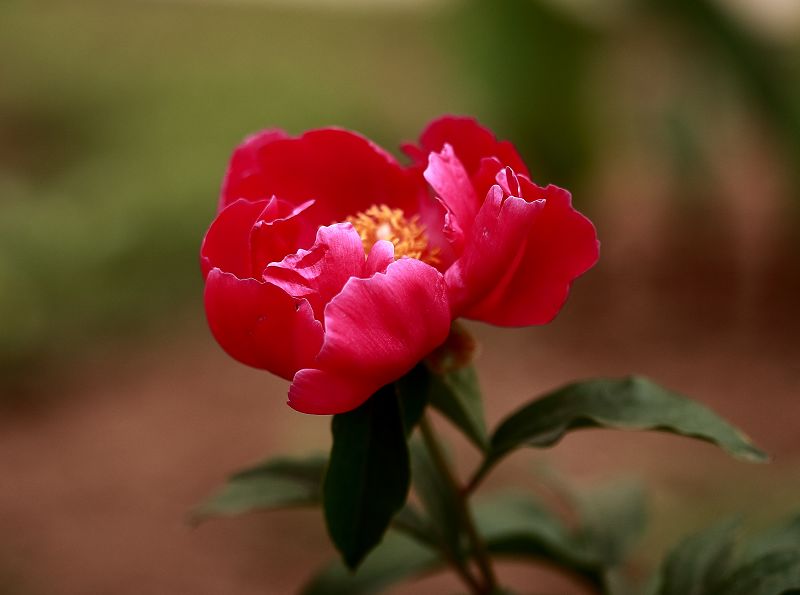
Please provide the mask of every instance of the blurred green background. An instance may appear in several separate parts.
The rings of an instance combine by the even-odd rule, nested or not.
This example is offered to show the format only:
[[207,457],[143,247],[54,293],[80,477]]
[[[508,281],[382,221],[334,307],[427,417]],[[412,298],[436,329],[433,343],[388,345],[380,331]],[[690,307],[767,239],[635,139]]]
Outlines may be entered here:
[[[64,465],[91,469],[104,429],[109,465],[152,467],[113,441],[124,434],[134,443],[153,425],[165,452],[181,451],[171,471],[200,478],[175,502],[190,505],[238,458],[256,456],[260,435],[279,435],[261,450],[324,444],[325,420],[306,421],[281,410],[283,385],[229,363],[204,332],[197,254],[231,150],[247,133],[269,126],[295,132],[331,124],[357,129],[391,150],[416,137],[427,121],[443,113],[471,114],[520,147],[537,181],[565,186],[598,225],[604,251],[601,265],[577,284],[574,298],[556,326],[508,334],[516,353],[560,362],[535,378],[534,387],[567,381],[572,374],[652,372],[679,389],[706,391],[714,405],[793,462],[800,447],[782,412],[797,394],[800,191],[800,7],[795,0],[640,0],[348,1],[124,0],[53,2],[7,0],[0,4],[0,391],[4,414],[5,499],[0,502],[0,525],[7,532],[28,526],[24,503],[47,491],[60,503],[65,489],[85,493]],[[131,592],[97,571],[95,559],[81,572],[51,545],[71,530],[61,527],[0,542],[0,563],[27,588],[49,593]],[[214,426],[223,401],[248,388],[273,404],[261,430],[251,421],[250,447],[225,451],[221,445],[241,439],[241,418]],[[502,389],[510,351],[506,335],[482,328],[486,392]],[[190,574],[191,561],[130,584],[141,592],[199,592],[190,583],[172,583],[163,577]],[[110,516],[130,489],[111,477],[91,501]],[[247,592],[241,564],[216,572],[233,578],[208,592]],[[78,441],[86,450],[69,450],[74,459],[41,465],[41,456]],[[181,407],[196,400],[207,404],[209,419],[182,418]],[[238,533],[216,537],[242,551],[253,545]],[[489,407],[492,420],[514,405],[510,394]],[[274,429],[285,423],[311,425],[307,434]],[[238,403],[232,406],[243,418],[265,416]],[[138,564],[130,552],[115,572],[131,571]],[[186,383],[203,366],[208,376],[202,386]],[[140,405],[142,392],[170,411]],[[47,567],[31,584],[30,567]],[[98,524],[98,535],[122,530]],[[217,466],[200,463],[213,450]],[[295,588],[296,576],[273,592]],[[75,514],[51,503],[52,514]],[[186,428],[179,439],[170,423]]]

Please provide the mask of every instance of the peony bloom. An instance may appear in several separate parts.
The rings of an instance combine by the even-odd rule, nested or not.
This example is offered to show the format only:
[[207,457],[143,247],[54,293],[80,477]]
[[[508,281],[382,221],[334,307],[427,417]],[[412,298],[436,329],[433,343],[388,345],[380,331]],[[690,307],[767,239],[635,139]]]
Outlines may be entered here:
[[321,129],[292,138],[279,131],[265,131],[248,138],[234,153],[223,184],[217,217],[207,232],[201,250],[207,316],[213,335],[230,355],[248,365],[266,369],[291,381],[288,405],[304,413],[331,414],[355,409],[380,387],[399,378],[446,339],[452,319],[461,316],[507,326],[542,324],[553,318],[563,304],[572,281],[596,262],[598,246],[593,225],[571,207],[569,193],[554,186],[536,187],[512,144],[498,141],[472,119],[443,118],[430,124],[417,145],[405,147],[415,164],[405,169],[389,154],[357,134],[339,129]]

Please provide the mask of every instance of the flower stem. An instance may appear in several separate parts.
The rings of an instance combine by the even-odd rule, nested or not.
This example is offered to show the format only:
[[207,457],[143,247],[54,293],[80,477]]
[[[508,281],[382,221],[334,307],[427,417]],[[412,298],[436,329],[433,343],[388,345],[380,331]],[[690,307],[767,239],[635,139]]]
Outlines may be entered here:
[[[487,548],[483,540],[477,531],[468,504],[468,493],[463,489],[449,464],[441,446],[426,415],[422,417],[419,424],[424,442],[434,463],[453,492],[458,509],[458,513],[463,529],[466,534],[470,544],[470,549],[481,572],[484,585],[477,585],[478,589],[474,592],[479,595],[487,595],[496,591],[498,586],[497,580]],[[474,589],[476,585],[469,585]]]

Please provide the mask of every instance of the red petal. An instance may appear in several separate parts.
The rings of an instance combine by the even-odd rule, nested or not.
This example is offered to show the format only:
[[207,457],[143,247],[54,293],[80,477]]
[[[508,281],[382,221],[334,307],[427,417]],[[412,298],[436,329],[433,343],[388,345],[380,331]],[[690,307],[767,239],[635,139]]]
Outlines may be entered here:
[[276,286],[250,279],[239,279],[233,275],[214,268],[208,275],[204,294],[207,319],[213,335],[227,353],[244,364],[264,369],[290,380],[297,370],[312,365],[322,344],[323,332],[320,323],[315,320],[308,302],[292,298]]
[[446,143],[450,144],[471,178],[478,171],[482,158],[496,157],[503,163],[513,168],[516,172],[528,175],[527,168],[513,145],[507,141],[498,141],[492,132],[482,126],[473,118],[450,116],[446,116],[431,122],[423,132],[420,138],[420,144],[425,154],[436,151],[440,151]]
[[228,167],[222,186],[220,201],[218,207],[219,211],[239,199],[244,199],[252,201],[272,198],[273,194],[265,191],[261,186],[260,173],[260,165],[258,161],[258,155],[263,148],[276,141],[290,138],[284,131],[276,129],[267,129],[247,137],[235,150]]
[[241,200],[233,203],[220,212],[211,225],[204,238],[201,248],[201,269],[205,278],[212,268],[218,268],[224,271],[229,272],[240,278],[247,278],[255,276],[252,266],[251,251],[251,231],[269,202],[265,200],[256,202]]
[[476,318],[470,312],[491,294],[505,276],[513,273],[522,252],[535,217],[544,207],[543,201],[529,202],[517,197],[505,197],[502,189],[495,184],[490,190],[475,219],[470,236],[466,240],[462,256],[445,272],[453,314]]
[[377,274],[368,279],[350,279],[340,293],[328,305],[325,311],[326,330],[325,341],[313,370],[301,370],[290,388],[288,404],[299,411],[322,414],[339,413],[358,407],[378,388],[401,377],[426,355],[443,342],[448,334],[451,321],[443,277],[436,269],[418,260],[404,258],[389,265],[385,274]]
[[223,205],[241,196],[253,200],[276,196],[297,204],[309,200],[315,200],[314,219],[317,225],[326,225],[346,218],[375,204],[383,204],[402,209],[409,215],[416,213],[418,203],[425,190],[421,181],[402,168],[391,155],[360,135],[342,129],[328,128],[308,132],[297,138],[276,138],[272,132],[266,142],[250,139],[236,151],[227,174],[222,197]]
[[464,316],[502,326],[523,326],[546,323],[554,318],[566,300],[572,281],[593,266],[598,259],[599,245],[593,224],[571,206],[571,197],[567,191],[552,185],[541,188],[520,177],[526,199],[544,199],[544,207],[538,211],[525,231],[516,237],[520,250],[508,274],[498,281],[494,290],[466,312]]
[[251,230],[250,236],[252,269],[257,277],[269,263],[282,260],[286,256],[295,252],[300,248],[309,247],[313,241],[317,228],[309,220],[308,209],[313,208],[313,201],[308,201],[296,207],[290,203],[273,198]]

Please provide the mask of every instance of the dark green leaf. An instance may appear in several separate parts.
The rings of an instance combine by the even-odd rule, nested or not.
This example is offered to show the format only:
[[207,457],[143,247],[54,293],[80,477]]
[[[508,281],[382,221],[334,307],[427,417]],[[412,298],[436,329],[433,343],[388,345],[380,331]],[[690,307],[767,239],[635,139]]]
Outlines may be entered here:
[[534,401],[511,415],[501,424],[492,437],[490,453],[484,465],[483,473],[510,451],[524,445],[546,447],[554,445],[570,430],[595,427],[637,430],[656,430],[687,436],[716,444],[734,456],[751,461],[765,461],[767,456],[752,444],[746,436],[704,406],[663,388],[644,378],[635,376],[622,379],[598,379],[571,384]]
[[463,555],[461,539],[458,496],[439,471],[426,448],[421,442],[414,440],[410,446],[414,488],[427,513],[434,534],[437,542],[445,546],[457,559]]
[[572,572],[595,585],[602,585],[602,570],[597,559],[575,536],[562,520],[530,496],[512,495],[503,495],[477,504],[473,509],[479,533],[483,536],[491,553],[500,556],[532,558],[548,561]]
[[190,516],[195,523],[214,516],[232,516],[251,511],[300,506],[317,505],[320,500],[320,488],[326,463],[326,458],[320,455],[303,459],[276,458],[234,474],[223,487],[193,511]]
[[390,385],[380,390],[358,409],[334,416],[332,425],[333,441],[330,460],[323,486],[325,517],[330,535],[348,567],[355,568],[369,551],[378,544],[396,512],[402,508],[407,496],[410,480],[409,456],[402,416],[394,385]]
[[468,365],[440,374],[432,373],[430,388],[430,403],[460,429],[481,451],[486,451],[488,446],[481,394],[477,377],[474,366]]
[[757,559],[736,570],[724,583],[713,595],[783,595],[800,593],[800,550],[793,549],[772,552]]
[[738,521],[726,521],[684,539],[667,557],[660,572],[660,589],[656,592],[660,595],[713,595],[717,593],[721,582],[732,569]]
[[436,569],[443,563],[436,551],[394,531],[390,531],[381,544],[368,555],[355,573],[351,571],[339,561],[333,563],[317,574],[302,591],[302,595],[366,595],[379,592],[393,583]]
[[395,383],[402,410],[404,427],[407,435],[410,435],[422,417],[428,403],[430,379],[430,373],[424,364],[419,364]]

